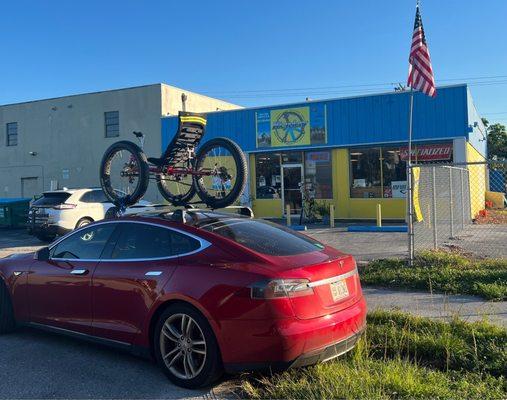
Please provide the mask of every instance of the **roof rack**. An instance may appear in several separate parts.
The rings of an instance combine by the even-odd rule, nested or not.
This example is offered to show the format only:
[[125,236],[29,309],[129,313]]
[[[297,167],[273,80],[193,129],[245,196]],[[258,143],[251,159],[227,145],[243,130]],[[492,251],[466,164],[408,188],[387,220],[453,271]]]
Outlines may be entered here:
[[187,223],[187,217],[186,219],[187,214],[191,214],[196,211],[207,212],[219,210],[237,210],[239,215],[244,216],[250,218],[254,218],[253,210],[249,207],[245,206],[229,206],[217,209],[203,208],[196,208],[191,205],[186,205],[184,209],[178,209],[173,211],[171,218],[174,221],[182,223]]

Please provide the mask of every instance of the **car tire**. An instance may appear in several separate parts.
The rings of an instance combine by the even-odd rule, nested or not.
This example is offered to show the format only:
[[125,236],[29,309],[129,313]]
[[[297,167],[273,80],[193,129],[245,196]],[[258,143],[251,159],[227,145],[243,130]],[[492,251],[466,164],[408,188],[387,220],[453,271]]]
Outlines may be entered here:
[[40,232],[38,233],[34,233],[34,236],[41,241],[45,243],[49,243],[53,241],[56,237],[56,235],[47,233]]
[[11,300],[10,295],[7,288],[4,283],[0,279],[0,334],[8,333],[14,330],[16,326],[12,304]]
[[84,217],[85,218],[81,218],[76,224],[75,229],[77,229],[87,225],[93,222],[94,221],[90,218]]
[[169,306],[161,315],[156,325],[154,333],[154,352],[158,364],[170,381],[179,386],[192,389],[206,387],[215,381],[223,374],[223,370],[219,348],[213,331],[207,319],[193,307],[187,304],[179,303]]

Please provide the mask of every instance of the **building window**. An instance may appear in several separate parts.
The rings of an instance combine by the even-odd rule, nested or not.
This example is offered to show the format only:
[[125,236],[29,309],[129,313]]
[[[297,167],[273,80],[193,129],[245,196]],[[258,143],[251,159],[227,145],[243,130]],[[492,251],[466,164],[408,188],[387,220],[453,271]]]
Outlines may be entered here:
[[380,148],[362,148],[350,150],[351,187],[351,191],[350,194],[351,198],[377,198],[381,197],[382,190],[381,183],[380,156]]
[[6,126],[6,145],[9,146],[17,146],[18,142],[18,126],[17,122],[13,122],[11,123],[7,123]]
[[383,147],[381,150],[381,158],[382,166],[381,171],[382,175],[383,193],[383,198],[405,198],[406,196],[407,185],[406,170],[406,161],[402,159],[400,147]]
[[303,159],[301,151],[298,151],[294,152],[285,152],[281,153],[282,163],[284,164],[288,164],[292,163],[301,164]]
[[311,183],[315,192],[315,199],[333,199],[332,182],[332,170],[331,151],[313,151],[305,153],[305,183]]
[[255,158],[256,172],[256,199],[279,199],[281,191],[281,178],[280,155],[279,153],[264,153],[262,154],[256,154]]
[[111,112],[106,112],[104,113],[105,119],[105,137],[118,137],[119,135],[119,111],[109,111]]
[[[398,147],[359,148],[350,150],[350,159],[351,181],[350,198],[406,198],[407,188],[406,163],[408,157],[408,150],[406,146]],[[419,144],[414,146],[412,150],[413,163],[448,163],[453,161],[452,143],[440,143],[438,144]]]

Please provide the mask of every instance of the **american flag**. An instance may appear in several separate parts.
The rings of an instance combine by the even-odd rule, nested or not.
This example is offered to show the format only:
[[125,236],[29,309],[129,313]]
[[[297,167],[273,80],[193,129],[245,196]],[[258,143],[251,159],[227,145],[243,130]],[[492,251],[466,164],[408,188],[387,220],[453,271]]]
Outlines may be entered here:
[[436,90],[434,76],[431,63],[429,51],[426,40],[419,8],[419,4],[417,4],[412,43],[409,60],[409,65],[408,86],[415,90],[419,90],[429,96],[434,97],[436,96]]

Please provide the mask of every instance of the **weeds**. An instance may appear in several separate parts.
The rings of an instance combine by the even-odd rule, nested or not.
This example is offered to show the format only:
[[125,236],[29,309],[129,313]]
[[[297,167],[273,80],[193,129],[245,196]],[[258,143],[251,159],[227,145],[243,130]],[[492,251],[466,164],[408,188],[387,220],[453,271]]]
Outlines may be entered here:
[[507,300],[507,260],[475,259],[454,253],[441,251],[425,251],[418,254],[413,267],[407,268],[403,259],[373,261],[360,269],[361,281],[365,284],[430,291],[452,294],[464,294],[477,295],[489,300]]
[[506,371],[507,357],[505,345],[507,338],[507,330],[485,323],[468,323],[456,320],[449,323],[411,316],[400,312],[377,311],[368,315],[368,327],[366,333],[351,353],[334,361],[302,369],[291,370],[276,375],[245,379],[241,385],[241,396],[255,398],[327,399],[340,398],[371,398],[380,399],[403,398],[434,398],[461,399],[465,398],[502,399],[507,397]]

